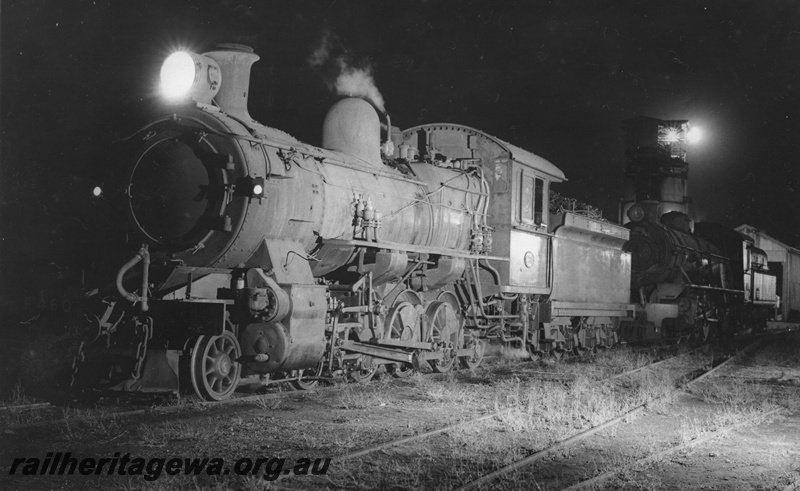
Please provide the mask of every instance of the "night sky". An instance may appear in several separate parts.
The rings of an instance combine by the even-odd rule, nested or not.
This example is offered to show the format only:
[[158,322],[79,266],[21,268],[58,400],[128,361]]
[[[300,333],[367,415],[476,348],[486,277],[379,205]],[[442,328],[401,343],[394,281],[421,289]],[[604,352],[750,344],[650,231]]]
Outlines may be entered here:
[[[449,122],[473,126],[551,160],[570,178],[558,190],[601,208],[614,220],[624,172],[621,121],[640,114],[663,119],[688,119],[705,130],[705,141],[689,149],[690,189],[698,219],[718,221],[731,226],[748,223],[793,246],[800,246],[800,1],[458,1],[195,1],[25,1],[1,2],[0,110],[2,115],[0,269],[2,306],[8,308],[14,295],[29,294],[51,275],[88,266],[103,252],[124,257],[120,251],[107,251],[98,235],[112,233],[88,195],[96,182],[111,179],[124,160],[114,142],[140,128],[160,105],[154,91],[163,56],[180,47],[202,52],[224,42],[251,45],[262,58],[253,67],[249,108],[254,119],[306,141],[318,145],[323,117],[338,96],[329,88],[339,69],[336,59],[371,71],[395,126],[403,128],[422,123]],[[324,46],[328,57],[315,57]]]

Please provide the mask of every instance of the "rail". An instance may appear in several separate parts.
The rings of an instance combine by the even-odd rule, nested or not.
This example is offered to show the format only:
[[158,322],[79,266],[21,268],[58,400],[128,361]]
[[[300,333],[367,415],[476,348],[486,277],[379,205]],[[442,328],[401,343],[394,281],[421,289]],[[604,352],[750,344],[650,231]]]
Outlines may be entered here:
[[[499,477],[531,464],[550,454],[583,440],[605,429],[612,427],[629,418],[638,414],[652,404],[666,396],[662,396],[647,401],[640,405],[627,411],[623,414],[558,442],[546,448],[533,453],[520,460],[514,462],[456,488],[457,491],[462,491],[476,489],[493,481]],[[674,390],[679,390],[685,388],[689,385],[710,375],[751,349],[761,344],[764,340],[760,339],[750,344],[743,350],[711,368],[693,379],[678,385]]]

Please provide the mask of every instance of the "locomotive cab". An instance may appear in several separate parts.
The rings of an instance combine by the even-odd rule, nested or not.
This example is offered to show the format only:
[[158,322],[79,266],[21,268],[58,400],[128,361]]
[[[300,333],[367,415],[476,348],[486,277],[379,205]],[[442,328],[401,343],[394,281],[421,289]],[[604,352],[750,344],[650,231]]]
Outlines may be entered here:
[[567,180],[562,171],[546,160],[518,149],[510,152],[510,157],[494,158],[494,203],[490,223],[494,230],[494,246],[501,255],[509,258],[509,263],[495,265],[500,272],[501,283],[492,293],[514,293],[549,294],[552,284],[549,272],[552,249],[551,235],[548,229],[549,217],[549,193],[551,184]]
[[767,256],[766,252],[756,247],[753,243],[753,239],[745,235],[746,239],[742,244],[743,250],[743,267],[745,295],[745,302],[755,305],[774,306],[778,302],[776,290],[777,280],[776,276],[769,271]]
[[551,242],[548,227],[549,218],[548,209],[550,184],[566,180],[562,171],[547,160],[508,143],[474,129],[459,125],[447,124],[433,124],[410,128],[397,134],[395,142],[396,156],[400,157],[411,149],[411,155],[419,154],[419,161],[465,169],[471,168],[483,176],[486,208],[482,219],[485,223],[476,225],[473,232],[493,255],[509,259],[488,261],[493,270],[490,282],[483,288],[486,294],[510,293],[545,294],[550,292],[549,258],[551,254]]

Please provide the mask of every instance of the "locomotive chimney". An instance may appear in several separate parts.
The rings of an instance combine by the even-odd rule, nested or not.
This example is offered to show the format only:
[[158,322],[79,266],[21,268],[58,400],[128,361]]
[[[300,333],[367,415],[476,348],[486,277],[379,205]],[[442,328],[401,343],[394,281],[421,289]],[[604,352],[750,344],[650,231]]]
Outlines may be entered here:
[[374,107],[368,102],[359,98],[345,98],[334,104],[327,114],[323,124],[322,146],[327,149],[346,153],[374,166],[382,167],[380,134],[381,128],[379,117]]
[[253,121],[248,111],[247,106],[251,65],[260,58],[249,46],[235,44],[218,44],[216,50],[204,54],[216,61],[220,68],[222,75],[222,81],[220,90],[214,99],[224,112],[246,123]]

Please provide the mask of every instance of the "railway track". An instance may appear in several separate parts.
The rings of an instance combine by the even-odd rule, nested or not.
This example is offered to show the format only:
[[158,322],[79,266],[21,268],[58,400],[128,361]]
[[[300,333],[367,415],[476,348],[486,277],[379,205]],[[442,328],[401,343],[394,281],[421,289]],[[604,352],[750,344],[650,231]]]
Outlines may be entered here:
[[41,403],[19,404],[14,405],[0,406],[0,412],[21,412],[33,410],[37,410],[49,408],[53,407],[50,403],[46,402]]
[[[507,416],[514,418],[513,413],[519,409],[513,408],[506,408],[501,410],[480,414],[428,431],[383,442],[336,456],[332,460],[334,464],[350,461],[377,452],[381,452],[393,447],[400,447],[457,430],[461,427],[482,428],[481,425],[493,420],[506,421]],[[612,419],[527,456],[523,459],[508,466],[479,477],[473,481],[465,483],[459,489],[472,489],[482,486],[489,486],[497,478],[515,469],[519,469],[545,456],[566,448],[604,429],[609,428],[623,420],[632,417],[656,400],[651,400]],[[340,387],[321,387],[305,391],[291,391],[243,396],[220,402],[194,402],[187,409],[197,406],[206,407],[215,407],[274,399],[290,398],[305,394],[322,393],[335,391]],[[679,388],[684,388],[709,376],[732,363],[737,357],[758,347],[765,339],[760,339],[734,356],[714,360],[711,367],[689,372]],[[659,360],[593,381],[597,382],[618,381],[626,377],[631,377],[646,371],[662,368],[672,361],[680,361],[681,357],[694,354],[698,349]],[[103,414],[100,416],[116,418],[124,417],[168,414],[186,410],[187,405],[137,409]],[[0,429],[0,431],[59,424],[65,424],[98,418],[97,414],[83,417],[72,416],[54,420],[9,426]],[[38,410],[58,407],[45,404],[32,404],[22,406],[2,408],[2,412]],[[677,364],[668,370],[682,369],[688,371],[684,364]],[[618,467],[612,472],[605,473],[611,476],[621,471]],[[599,475],[591,478],[599,482],[605,475]],[[629,465],[647,462],[646,457]],[[665,452],[652,455],[653,459],[666,454]],[[696,446],[707,440],[703,440],[691,444]],[[722,434],[718,431],[713,435],[718,436]],[[291,474],[284,477],[291,478]]]
[[[170,414],[183,411],[192,406],[184,405],[173,405],[171,406],[158,406],[131,410],[117,411],[107,411],[97,410],[84,415],[73,416],[15,424],[0,426],[0,431],[11,430],[16,430],[89,421],[96,419],[98,415],[105,418],[121,418],[137,416]],[[336,390],[336,387],[321,387],[300,391],[286,391],[238,397],[220,401],[194,401],[192,405],[203,407],[214,407],[283,398],[299,397],[303,394],[327,392]],[[44,403],[40,409],[65,410],[62,408]],[[5,406],[13,409],[16,406]]]
[[[472,427],[491,420],[500,418],[519,410],[515,408],[505,408],[487,414],[483,414],[470,418],[436,429],[383,442],[337,456],[332,459],[332,463],[341,463],[394,447],[398,447],[446,433],[464,427]],[[653,400],[648,402],[614,419],[594,428],[587,430],[586,434],[580,434],[546,449],[539,457],[554,452],[628,418],[645,408]],[[617,380],[667,363],[704,349],[706,347],[700,347],[690,351],[678,354],[598,380],[599,383]],[[561,374],[549,372],[533,372],[533,375],[541,375],[540,379],[549,380],[569,380]],[[291,477],[290,475],[278,477],[279,481]],[[723,365],[719,364],[714,370]],[[647,351],[653,351],[650,347]]]
[[[656,402],[654,398],[618,416],[586,430],[580,432],[529,455],[524,458],[479,477],[456,488],[459,491],[471,490],[480,488],[507,474],[529,465],[543,458],[588,438],[601,431],[612,427],[644,411],[648,406]],[[710,376],[736,359],[747,352],[756,349],[764,342],[764,338],[755,341],[736,354],[719,360],[709,368],[687,374],[692,377],[678,385],[674,390],[682,390]],[[598,481],[609,478],[618,473],[621,469],[616,469],[597,477]],[[655,459],[662,455],[659,453],[645,458],[631,464],[642,463],[650,459]],[[740,426],[738,423],[724,430],[728,432]],[[782,411],[783,407],[772,411],[768,415]],[[631,371],[632,373],[641,371],[645,366]],[[614,377],[616,378],[628,374],[624,373]],[[593,485],[587,481],[586,486]],[[575,486],[583,486],[582,482]],[[741,425],[748,423],[746,420]],[[669,360],[663,360],[660,364]],[[715,437],[721,433],[715,433]]]
[[[44,402],[19,405],[0,406],[0,415],[14,413],[47,411],[60,412],[61,417],[43,418],[28,422],[0,425],[0,431],[12,430],[11,431],[55,425],[60,425],[90,421],[98,417],[111,418],[120,418],[151,415],[173,414],[187,409],[187,405],[165,405],[136,409],[110,410],[102,408],[84,411],[77,415],[62,416],[75,408],[63,407]],[[316,387],[305,390],[262,393],[255,395],[234,397],[220,401],[193,401],[194,406],[209,407],[239,404],[264,400],[296,397],[301,394],[322,393],[336,390],[337,387]],[[691,352],[665,358],[649,364],[598,380],[600,382],[615,380],[662,364]],[[554,372],[527,372],[540,380],[570,381],[575,376]],[[492,418],[507,411],[503,410],[452,425],[453,427]],[[620,349],[645,352],[654,352],[654,347],[640,348],[625,347]],[[577,356],[559,360],[560,363],[568,363],[586,358]],[[508,364],[511,367],[527,365],[528,360],[521,360],[516,363]],[[496,354],[485,358],[490,361],[503,358]],[[448,431],[449,427],[439,431],[429,432],[429,436]],[[409,442],[425,437],[416,434]],[[490,369],[495,365],[483,365],[480,369]],[[380,448],[397,445],[390,442]],[[321,379],[325,381],[332,381],[335,379]]]
[[608,380],[615,380],[641,372],[645,370],[651,370],[656,367],[662,365],[679,358],[698,352],[707,348],[707,346],[705,345],[687,352],[675,354],[676,355],[661,359],[652,363],[647,364],[637,368],[625,371],[621,373],[609,377]]
[[573,491],[595,487],[611,479],[620,473],[633,468],[637,466],[658,461],[664,457],[698,446],[725,435],[735,430],[786,411],[784,407],[780,407],[772,410],[738,422],[727,426],[688,442],[652,454],[596,476],[568,487],[562,491]]
[[[657,400],[652,399],[605,422],[566,438],[511,464],[479,477],[461,486],[458,490],[476,489],[489,484],[499,477],[531,464],[537,460],[564,449],[597,433],[635,416]],[[473,427],[514,412],[517,408],[507,408],[460,421],[440,428],[383,442],[337,456],[332,459],[332,463],[340,463],[395,447],[399,447],[443,434],[462,427]],[[683,379],[674,390],[681,390],[709,376],[733,362],[737,358],[747,352],[756,349],[764,340],[759,338],[737,354],[712,361],[711,365],[700,369],[694,369],[683,375]],[[598,382],[616,381],[674,361],[703,349],[701,347],[690,351],[679,354],[600,379]],[[748,422],[744,422],[724,431],[730,431]],[[704,441],[695,441],[691,445],[698,445]],[[279,476],[281,480],[292,476]],[[718,432],[713,435],[718,436],[723,433]],[[617,468],[610,476],[619,471]],[[551,375],[545,371],[544,375]],[[647,459],[641,459],[643,463]]]

